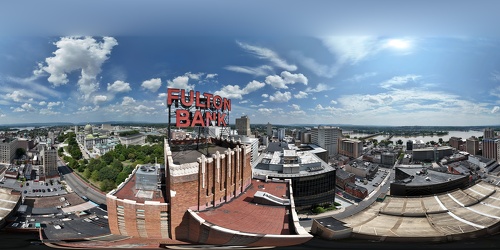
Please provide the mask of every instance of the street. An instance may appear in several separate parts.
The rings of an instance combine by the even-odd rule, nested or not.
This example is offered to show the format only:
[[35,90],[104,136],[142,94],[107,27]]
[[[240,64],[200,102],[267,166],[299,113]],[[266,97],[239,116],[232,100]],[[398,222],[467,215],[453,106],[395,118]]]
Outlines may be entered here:
[[72,190],[76,193],[81,197],[86,197],[90,200],[98,204],[106,205],[106,195],[96,190],[83,180],[59,159],[58,160],[58,168],[61,173],[61,180],[64,180]]

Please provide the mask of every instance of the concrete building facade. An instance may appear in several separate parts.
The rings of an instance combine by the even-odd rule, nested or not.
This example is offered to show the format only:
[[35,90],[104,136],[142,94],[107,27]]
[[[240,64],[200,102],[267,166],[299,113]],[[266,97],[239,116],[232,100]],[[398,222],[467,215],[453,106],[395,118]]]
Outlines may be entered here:
[[353,158],[357,158],[360,157],[363,151],[363,145],[361,141],[352,139],[341,139],[340,144],[339,150],[339,154],[349,157]]
[[330,158],[338,155],[339,151],[339,142],[342,137],[342,131],[339,127],[325,126],[319,126],[311,129],[311,143],[315,144],[327,150]]
[[474,135],[466,140],[466,152],[467,152],[472,155],[477,155],[479,152],[479,140]]
[[482,142],[482,153],[483,157],[490,159],[492,159],[498,161],[498,147],[500,143],[500,139],[484,139]]
[[14,160],[17,147],[17,142],[19,141],[15,138],[0,138],[0,163],[9,164]]
[[484,130],[484,134],[483,139],[491,139],[495,138],[496,135],[494,130],[491,128],[485,128]]
[[250,121],[249,117],[245,115],[239,118],[236,118],[235,125],[236,125],[236,129],[238,133],[238,135],[242,135],[249,136],[251,135],[250,125]]
[[51,178],[49,177],[54,177],[58,176],[57,156],[58,156],[57,150],[51,146],[45,146],[42,150],[40,154],[42,161],[45,176]]

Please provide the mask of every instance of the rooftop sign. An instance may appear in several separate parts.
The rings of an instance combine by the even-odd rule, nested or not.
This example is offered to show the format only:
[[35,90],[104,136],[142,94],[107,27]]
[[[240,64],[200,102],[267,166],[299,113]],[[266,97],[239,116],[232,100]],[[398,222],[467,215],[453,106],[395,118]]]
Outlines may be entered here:
[[[214,122],[219,126],[227,126],[226,116],[227,112],[231,110],[231,100],[220,96],[207,93],[200,94],[200,92],[191,90],[187,91],[183,89],[172,88],[168,88],[167,93],[167,106],[170,107],[173,103],[176,108],[176,127],[191,127],[200,126],[204,127],[208,126]],[[189,110],[194,107],[196,110],[193,112]]]

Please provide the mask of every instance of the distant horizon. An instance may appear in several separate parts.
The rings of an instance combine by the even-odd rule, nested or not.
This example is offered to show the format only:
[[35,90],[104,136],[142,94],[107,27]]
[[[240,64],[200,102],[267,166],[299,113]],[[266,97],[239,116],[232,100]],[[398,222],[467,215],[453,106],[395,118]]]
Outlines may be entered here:
[[[94,121],[92,122],[80,122],[76,123],[68,122],[52,122],[26,123],[4,124],[0,124],[0,127],[30,127],[38,125],[39,126],[73,126],[77,125],[80,126],[88,124],[94,125],[111,124],[163,124],[167,125],[169,122],[158,122],[136,121]],[[411,127],[437,127],[435,128],[444,127],[469,128],[469,127],[484,128],[496,128],[500,129],[500,124],[496,125],[473,125],[469,126],[461,125],[431,125],[427,126],[419,125],[371,125],[345,124],[316,124],[312,123],[296,124],[270,124],[273,126],[294,126],[292,127],[303,126],[307,127],[316,126],[332,126],[339,127],[343,126],[348,127],[396,127],[394,128],[400,127],[404,128]],[[252,123],[249,125],[265,125],[268,123]],[[235,126],[235,123],[230,123],[229,126]],[[175,123],[172,123],[172,126],[175,126]]]

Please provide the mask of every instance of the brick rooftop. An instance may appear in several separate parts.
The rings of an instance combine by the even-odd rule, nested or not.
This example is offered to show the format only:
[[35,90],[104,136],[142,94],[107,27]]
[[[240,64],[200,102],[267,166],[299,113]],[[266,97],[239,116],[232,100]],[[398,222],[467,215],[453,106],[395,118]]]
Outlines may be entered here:
[[161,191],[154,191],[154,193],[152,199],[141,197],[136,197],[137,194],[139,190],[135,189],[136,183],[136,174],[134,174],[128,182],[120,189],[114,194],[118,199],[124,199],[133,200],[139,203],[143,203],[147,200],[148,201],[154,201],[165,202],[165,200],[163,196],[162,195]]
[[244,193],[234,200],[219,207],[198,213],[198,215],[206,221],[225,228],[239,231],[249,233],[284,235],[290,234],[289,225],[289,207],[281,206],[256,205],[253,201],[253,197],[256,191],[263,191],[281,197],[287,193],[288,187],[288,183],[261,182],[257,180],[252,180],[252,184]]

